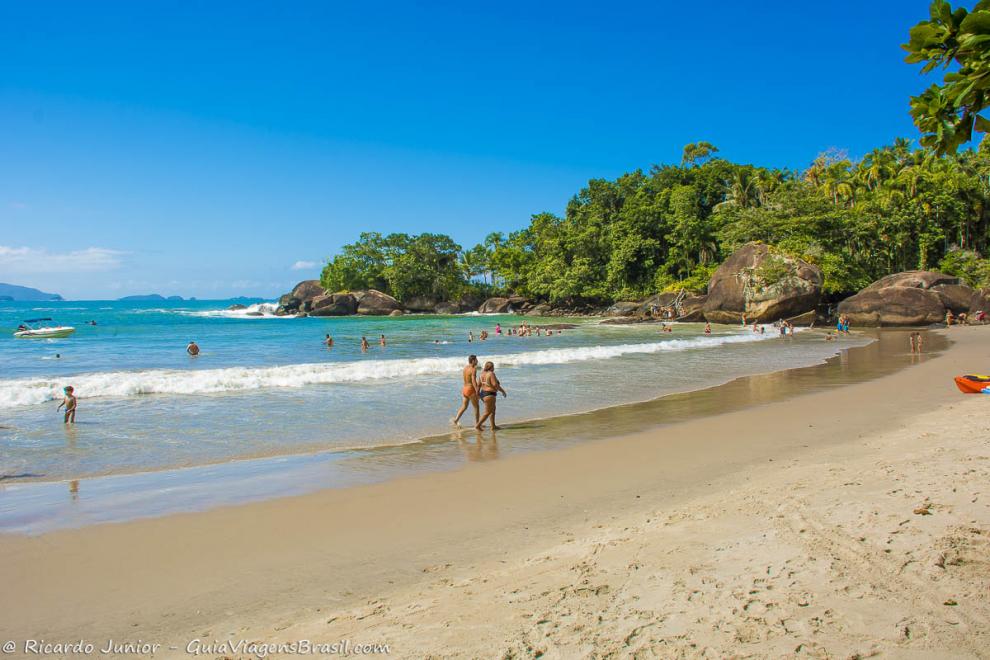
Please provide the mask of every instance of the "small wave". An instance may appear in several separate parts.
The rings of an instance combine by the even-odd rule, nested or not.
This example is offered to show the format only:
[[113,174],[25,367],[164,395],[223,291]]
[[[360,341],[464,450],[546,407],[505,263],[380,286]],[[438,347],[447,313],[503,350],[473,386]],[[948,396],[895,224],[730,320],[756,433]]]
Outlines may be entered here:
[[292,316],[276,316],[275,313],[278,307],[278,303],[258,303],[250,305],[243,309],[200,310],[202,311],[177,310],[175,313],[186,316],[203,317],[240,318],[254,319],[255,318],[292,318]]
[[[450,374],[456,374],[463,365],[462,356],[387,360],[365,360],[337,363],[313,363],[273,367],[236,367],[195,371],[157,370],[82,374],[58,379],[23,379],[0,381],[0,409],[44,403],[56,399],[64,385],[71,383],[82,398],[125,397],[152,394],[207,394],[275,388],[293,388],[314,385],[358,383]],[[723,345],[761,341],[774,336],[746,334],[676,339],[647,343],[551,349],[490,357],[500,368],[564,364],[586,361],[611,359],[632,354],[649,354],[715,348]]]
[[162,308],[152,308],[132,310],[128,313],[137,314],[169,314],[205,318],[242,318],[246,319],[265,318],[295,318],[291,316],[276,316],[275,312],[278,307],[278,303],[267,302],[253,304],[243,309],[231,309],[227,308],[210,310],[192,310],[185,308],[166,309]]

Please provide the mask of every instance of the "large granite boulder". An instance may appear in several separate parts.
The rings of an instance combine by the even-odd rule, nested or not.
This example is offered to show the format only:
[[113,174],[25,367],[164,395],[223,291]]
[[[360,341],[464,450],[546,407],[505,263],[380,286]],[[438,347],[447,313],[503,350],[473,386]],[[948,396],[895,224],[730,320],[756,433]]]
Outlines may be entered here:
[[977,313],[982,311],[990,314],[990,288],[981,288],[974,291],[971,297],[968,313],[971,319]]
[[637,315],[642,303],[636,302],[621,301],[623,302],[616,302],[605,310],[605,316],[616,317],[625,317]]
[[285,294],[279,298],[276,315],[280,315],[297,314],[301,312],[309,312],[311,308],[311,300],[326,293],[319,280],[304,280],[296,285],[290,293]]
[[459,314],[474,308],[466,308],[460,303],[455,301],[453,302],[442,302],[437,304],[434,309],[434,313],[446,315]]
[[773,250],[765,244],[749,243],[736,250],[715,272],[708,285],[708,294],[703,309],[705,319],[715,323],[738,324],[744,316],[746,321],[764,323],[800,315],[816,308],[821,296],[823,273],[817,266]]
[[969,311],[975,294],[971,288],[963,284],[959,278],[935,271],[907,271],[889,275],[871,284],[855,295],[841,302],[837,307],[838,314],[847,316],[853,325],[876,326],[916,326],[927,325],[944,320],[947,309],[956,313]]
[[837,308],[838,314],[847,316],[852,325],[867,326],[921,326],[939,322],[944,319],[946,309],[937,292],[928,289],[899,286],[893,286],[879,289],[865,289],[859,293],[842,301]]
[[708,297],[707,295],[685,297],[679,305],[680,314],[676,319],[684,322],[699,322],[705,320],[704,307]]
[[650,315],[654,308],[659,310],[670,306],[676,299],[679,294],[675,292],[667,292],[656,294],[640,302],[637,312],[642,315]]
[[289,294],[292,297],[302,301],[314,298],[326,293],[319,280],[306,280],[297,284]]
[[434,311],[440,302],[438,298],[427,296],[413,296],[403,301],[403,304],[406,309],[412,312],[429,313]]
[[950,310],[955,314],[968,313],[974,292],[974,289],[964,284],[938,284],[930,289],[937,293],[945,308]]
[[483,296],[477,293],[469,291],[461,295],[455,302],[461,307],[461,311],[465,312],[477,310],[483,303],[485,299]]
[[360,315],[374,315],[381,316],[390,315],[394,310],[402,311],[402,306],[395,298],[375,289],[371,289],[364,291],[351,292],[357,302],[356,313]]
[[930,289],[940,285],[956,285],[961,284],[961,280],[957,277],[934,271],[906,271],[885,276],[866,287],[862,291],[871,291],[894,287]]
[[548,304],[544,303],[540,303],[533,306],[526,311],[526,315],[531,316],[545,316],[552,312],[553,310],[552,306]]
[[508,298],[500,297],[493,297],[484,301],[478,308],[478,312],[483,314],[504,313],[509,312],[510,304]]
[[310,301],[308,313],[312,316],[324,317],[327,316],[343,316],[355,314],[357,307],[357,302],[353,295],[346,293],[336,293],[318,296]]

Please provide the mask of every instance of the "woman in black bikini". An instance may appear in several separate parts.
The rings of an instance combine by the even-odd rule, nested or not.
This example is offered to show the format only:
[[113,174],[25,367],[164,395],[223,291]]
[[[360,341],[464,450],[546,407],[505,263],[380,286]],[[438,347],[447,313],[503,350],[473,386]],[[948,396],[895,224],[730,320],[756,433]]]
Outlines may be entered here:
[[485,421],[491,418],[491,426],[492,430],[497,430],[500,428],[495,424],[496,404],[498,391],[502,393],[505,398],[507,394],[494,373],[494,364],[490,361],[485,363],[479,382],[479,397],[484,404],[486,410],[475,427],[480,431]]

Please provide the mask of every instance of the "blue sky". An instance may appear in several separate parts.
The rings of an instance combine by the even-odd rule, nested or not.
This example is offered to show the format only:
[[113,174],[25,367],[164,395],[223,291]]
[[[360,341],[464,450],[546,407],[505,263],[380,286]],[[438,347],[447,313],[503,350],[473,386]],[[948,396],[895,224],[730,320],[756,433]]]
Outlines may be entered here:
[[211,298],[239,295],[277,296],[300,279],[317,276],[320,263],[363,230],[448,233],[468,247],[491,231],[520,229],[536,211],[560,212],[586,180],[678,160],[684,143],[708,139],[733,161],[802,168],[827,147],[846,148],[854,157],[898,136],[917,137],[907,112],[908,97],[927,84],[899,49],[912,25],[927,16],[927,0],[802,2],[707,2],[295,3],[9,2],[0,6],[0,279],[78,298],[109,298],[147,292]]

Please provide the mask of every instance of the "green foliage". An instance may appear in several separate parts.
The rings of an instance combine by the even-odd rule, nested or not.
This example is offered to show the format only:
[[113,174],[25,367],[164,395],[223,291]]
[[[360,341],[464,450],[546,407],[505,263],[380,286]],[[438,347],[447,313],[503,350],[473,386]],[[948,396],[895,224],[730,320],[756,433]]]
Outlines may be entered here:
[[794,268],[792,264],[788,263],[786,259],[779,255],[770,253],[753,272],[754,279],[765,288],[770,287],[781,282],[794,273]]
[[682,167],[698,164],[711,157],[718,152],[718,148],[706,141],[702,141],[695,143],[690,143],[684,146],[682,154],[682,159],[681,163]]
[[909,42],[902,46],[908,53],[905,59],[909,63],[923,64],[922,73],[928,73],[937,68],[950,69],[944,76],[942,85],[933,85],[911,100],[911,113],[919,129],[925,134],[920,142],[925,146],[934,148],[938,154],[953,153],[963,144],[971,140],[973,130],[984,132],[990,131],[990,121],[979,114],[990,102],[990,0],[978,0],[971,12],[962,7],[954,9],[947,0],[932,0],[929,20],[920,22],[910,30]]
[[321,283],[329,291],[376,288],[402,300],[415,296],[429,296],[441,299],[451,299],[461,294],[468,286],[460,258],[461,248],[448,236],[428,233],[412,236],[405,234],[390,234],[386,236],[373,232],[361,234],[357,242],[344,246],[341,253],[328,262],[321,275]]
[[[906,139],[875,150],[856,163],[837,150],[820,155],[803,173],[762,168],[715,159],[686,166],[655,166],[648,172],[637,170],[611,180],[593,179],[569,201],[564,214],[536,213],[525,228],[506,235],[496,232],[465,252],[447,236],[367,233],[341,251],[323,270],[323,285],[331,290],[377,287],[401,299],[420,294],[450,299],[468,290],[514,292],[559,304],[600,303],[642,298],[666,290],[704,291],[715,266],[748,241],[761,241],[779,252],[817,264],[824,273],[824,292],[831,294],[852,293],[890,272],[941,266],[979,284],[987,281],[984,256],[990,247],[990,148],[939,157],[932,148],[914,149]],[[768,283],[783,275],[772,261],[759,276]]]
[[976,287],[984,287],[990,285],[990,262],[973,251],[955,248],[949,251],[942,259],[939,264],[939,271],[961,278],[970,285]]

